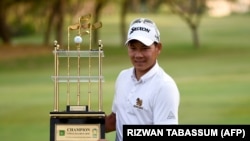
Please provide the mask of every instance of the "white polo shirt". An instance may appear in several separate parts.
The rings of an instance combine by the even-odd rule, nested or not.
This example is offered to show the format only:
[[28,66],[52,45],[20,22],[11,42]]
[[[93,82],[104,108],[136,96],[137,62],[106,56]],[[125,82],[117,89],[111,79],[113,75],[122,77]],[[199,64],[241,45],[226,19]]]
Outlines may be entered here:
[[137,81],[134,74],[134,67],[121,71],[117,78],[115,88],[115,94],[113,103],[112,107],[112,111],[116,114],[116,141],[122,141],[122,136],[123,132],[122,129],[124,124],[178,124],[178,110],[180,98],[179,92],[176,84],[174,80],[156,63],[154,67]]

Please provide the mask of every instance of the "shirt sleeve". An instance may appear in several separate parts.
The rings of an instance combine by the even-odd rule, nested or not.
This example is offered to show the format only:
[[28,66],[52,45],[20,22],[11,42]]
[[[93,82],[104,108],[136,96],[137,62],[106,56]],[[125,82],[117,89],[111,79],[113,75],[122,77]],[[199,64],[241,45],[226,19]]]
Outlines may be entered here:
[[178,124],[178,112],[180,97],[178,89],[175,83],[170,81],[170,82],[163,83],[161,84],[158,92],[155,96],[153,102],[153,120],[154,124]]

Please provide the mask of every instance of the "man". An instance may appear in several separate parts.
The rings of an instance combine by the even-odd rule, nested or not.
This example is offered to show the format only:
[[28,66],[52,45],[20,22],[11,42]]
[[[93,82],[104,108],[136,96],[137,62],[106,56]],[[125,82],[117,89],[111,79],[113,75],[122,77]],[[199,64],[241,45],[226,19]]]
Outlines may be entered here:
[[166,124],[178,124],[178,110],[180,98],[179,92],[175,82],[158,64],[157,58],[161,51],[162,47],[160,40],[160,33],[156,25],[151,19],[139,18],[131,22],[128,32],[127,40],[125,44],[127,47],[129,56],[133,67],[121,71],[117,78],[115,86],[115,93],[112,108],[112,113],[106,117],[105,124],[106,132],[116,131],[116,141],[123,141],[123,125],[128,124]]

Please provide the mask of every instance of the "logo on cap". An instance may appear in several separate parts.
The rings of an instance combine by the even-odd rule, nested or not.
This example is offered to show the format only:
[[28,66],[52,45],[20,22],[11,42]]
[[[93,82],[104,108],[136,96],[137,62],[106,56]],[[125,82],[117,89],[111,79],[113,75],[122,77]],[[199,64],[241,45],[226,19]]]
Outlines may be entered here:
[[144,31],[148,33],[150,32],[150,29],[143,27],[135,27],[131,28],[131,30],[129,34],[131,34],[135,31],[139,31],[137,30],[141,31]]

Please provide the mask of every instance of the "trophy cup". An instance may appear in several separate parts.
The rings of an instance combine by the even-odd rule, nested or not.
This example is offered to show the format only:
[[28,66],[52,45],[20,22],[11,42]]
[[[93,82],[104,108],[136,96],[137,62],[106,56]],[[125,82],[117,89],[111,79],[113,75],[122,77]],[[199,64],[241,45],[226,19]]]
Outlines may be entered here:
[[[65,49],[61,48],[57,41],[54,41],[54,76],[51,77],[54,82],[54,111],[50,112],[50,141],[96,141],[101,139],[105,139],[105,112],[102,111],[102,83],[104,82],[104,78],[102,75],[102,59],[104,56],[103,45],[100,39],[96,48],[92,48],[92,31],[102,27],[102,22],[91,23],[91,14],[79,17],[78,23],[68,26],[68,47]],[[81,46],[83,42],[82,36],[89,36],[89,47]],[[75,32],[73,47],[70,47],[72,42],[70,36],[72,32]],[[61,103],[65,103],[66,108],[62,111],[59,107]],[[93,101],[95,102],[96,108],[91,106]],[[95,94],[93,91],[93,85],[96,84],[95,90]],[[63,102],[60,98],[65,99]],[[94,96],[95,100],[92,100]]]

